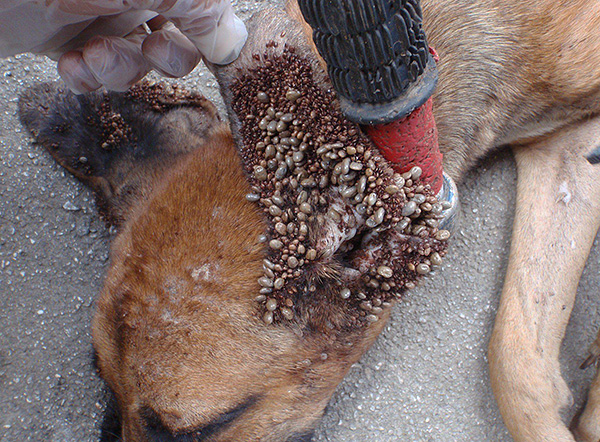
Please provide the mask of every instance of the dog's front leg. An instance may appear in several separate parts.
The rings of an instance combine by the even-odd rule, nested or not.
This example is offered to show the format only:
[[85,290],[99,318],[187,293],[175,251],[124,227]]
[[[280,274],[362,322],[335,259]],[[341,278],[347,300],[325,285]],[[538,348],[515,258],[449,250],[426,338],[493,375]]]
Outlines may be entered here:
[[510,256],[503,290],[489,351],[492,387],[505,423],[516,442],[543,442],[575,441],[558,414],[561,408],[570,405],[571,395],[561,376],[558,358],[560,346],[574,301],[577,285],[592,243],[599,226],[600,212],[600,167],[590,165],[584,156],[594,148],[600,139],[600,118],[596,117],[561,130],[545,139],[528,145],[514,148],[518,170],[517,201]]

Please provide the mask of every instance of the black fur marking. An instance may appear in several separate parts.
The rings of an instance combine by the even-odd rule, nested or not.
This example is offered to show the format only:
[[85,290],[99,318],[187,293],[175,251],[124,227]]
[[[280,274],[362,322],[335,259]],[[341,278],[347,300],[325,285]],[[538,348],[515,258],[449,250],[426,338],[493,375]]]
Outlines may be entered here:
[[107,400],[106,410],[100,427],[100,442],[121,442],[121,432],[122,425],[116,399],[113,393],[108,388],[106,392]]
[[[93,176],[105,176],[113,164],[121,156],[128,154],[137,159],[142,159],[152,155],[161,155],[161,150],[157,144],[160,134],[157,129],[161,113],[151,112],[149,106],[141,106],[138,102],[127,99],[124,94],[110,93],[96,93],[81,95],[75,95],[53,84],[41,84],[27,90],[21,97],[19,103],[19,115],[22,123],[33,135],[38,143],[47,148],[52,147],[50,152],[60,164],[81,179]],[[114,134],[117,129],[121,131],[116,138]]]
[[122,223],[130,208],[137,202],[144,190],[150,189],[157,176],[185,154],[199,148],[202,139],[219,120],[216,110],[210,102],[198,94],[158,84],[152,85],[144,83],[135,86],[126,93],[106,93],[97,92],[78,96],[54,84],[41,84],[28,89],[21,95],[19,102],[19,115],[22,123],[57,162],[95,192],[100,213],[108,224],[118,225]]

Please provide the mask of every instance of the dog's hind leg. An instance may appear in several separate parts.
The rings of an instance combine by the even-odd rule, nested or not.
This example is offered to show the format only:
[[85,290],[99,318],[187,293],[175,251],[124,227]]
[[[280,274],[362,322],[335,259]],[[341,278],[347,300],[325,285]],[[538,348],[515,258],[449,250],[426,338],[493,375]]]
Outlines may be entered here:
[[109,223],[120,225],[135,204],[150,194],[155,183],[184,155],[201,146],[213,129],[221,124],[215,108],[210,102],[198,94],[186,92],[158,84],[143,83],[135,86],[127,93],[104,93],[98,92],[82,95],[75,95],[54,84],[41,84],[24,91],[19,102],[19,115],[22,122],[35,138],[53,157],[58,163],[95,191],[100,211]]
[[562,421],[559,414],[560,408],[571,405],[571,394],[561,376],[558,358],[560,346],[573,305],[577,286],[587,257],[600,223],[600,167],[590,165],[584,157],[600,142],[600,118],[597,117],[565,128],[543,139],[527,145],[514,148],[518,171],[517,200],[510,255],[504,286],[489,350],[490,373],[493,390],[505,423],[516,442],[544,442],[574,441],[574,437]]

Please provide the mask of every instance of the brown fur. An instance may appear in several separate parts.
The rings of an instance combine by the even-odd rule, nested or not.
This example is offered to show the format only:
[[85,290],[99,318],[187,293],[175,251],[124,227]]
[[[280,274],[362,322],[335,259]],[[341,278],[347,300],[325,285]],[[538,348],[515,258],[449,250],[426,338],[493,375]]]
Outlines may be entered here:
[[[593,1],[491,2],[423,2],[425,22],[430,41],[441,56],[440,81],[435,98],[435,115],[439,130],[445,170],[458,180],[480,158],[497,146],[512,144],[518,167],[518,192],[510,259],[495,328],[490,344],[490,366],[492,386],[505,422],[515,441],[573,441],[574,437],[561,420],[558,410],[570,404],[570,394],[560,374],[558,353],[574,300],[577,285],[598,226],[600,211],[600,169],[587,163],[584,156],[600,143],[600,127],[596,116],[600,110],[600,5]],[[582,441],[596,441],[600,438],[598,402],[590,401],[578,430]],[[590,396],[595,397],[600,386],[595,386]]]
[[[264,232],[263,221],[255,206],[243,199],[248,190],[230,133],[215,120],[196,139],[197,125],[177,124],[176,108],[161,116],[153,126],[172,123],[170,137],[163,139],[170,167],[155,167],[131,198],[115,198],[109,205],[125,222],[112,247],[111,264],[93,324],[94,344],[98,353],[100,373],[116,394],[123,421],[123,439],[129,442],[148,440],[149,432],[171,441],[244,403],[249,406],[239,417],[206,439],[212,441],[299,441],[312,430],[339,381],[379,334],[390,311],[379,321],[363,329],[342,328],[344,309],[325,303],[326,295],[316,296],[308,314],[288,324],[265,326],[254,313],[264,247],[257,238]],[[600,168],[589,165],[583,157],[600,142],[600,4],[595,0],[526,1],[502,0],[423,0],[425,23],[430,42],[440,54],[440,80],[434,103],[446,171],[456,180],[492,149],[511,143],[516,157],[519,175],[517,204],[510,260],[490,349],[491,380],[505,423],[516,441],[575,441],[560,417],[559,409],[569,403],[569,393],[561,377],[557,357],[582,269],[600,220]],[[286,42],[311,59],[320,81],[326,81],[322,69],[296,5],[291,0],[287,11],[291,21],[276,10],[260,16],[250,26],[251,38],[237,62],[215,71],[229,105],[231,81],[256,63],[251,55],[271,40]],[[585,442],[600,440],[600,382],[595,381],[588,406],[575,430]],[[151,162],[120,161],[118,167],[132,170],[131,178],[164,158],[164,152]],[[77,175],[91,185],[104,178],[114,189],[115,176],[95,171]],[[210,105],[190,118],[206,121]],[[28,127],[28,112],[35,111],[24,103],[20,112]],[[234,138],[238,136],[239,116],[231,115]],[[58,161],[67,166],[63,160],[77,155],[58,153]],[[95,187],[105,198],[107,185]],[[52,142],[37,138],[52,149]]]

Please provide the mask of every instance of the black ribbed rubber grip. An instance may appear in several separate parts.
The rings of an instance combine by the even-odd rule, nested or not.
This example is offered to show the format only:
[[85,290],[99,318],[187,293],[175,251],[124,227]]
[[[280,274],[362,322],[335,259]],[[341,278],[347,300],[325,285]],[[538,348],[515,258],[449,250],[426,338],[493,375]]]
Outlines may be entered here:
[[[327,63],[329,75],[334,87],[340,96],[355,107],[365,104],[375,105],[392,102],[403,95],[415,95],[407,92],[427,70],[428,64],[436,65],[429,53],[426,37],[422,28],[422,13],[418,0],[299,0],[299,6],[305,18],[313,29],[313,39],[321,55]],[[433,75],[428,75],[428,82],[433,82],[432,86],[423,88],[428,97],[414,97],[410,99],[423,102],[431,95],[437,79],[437,72],[433,66]]]

